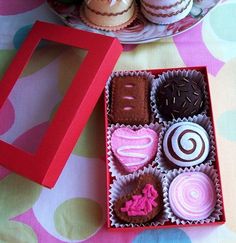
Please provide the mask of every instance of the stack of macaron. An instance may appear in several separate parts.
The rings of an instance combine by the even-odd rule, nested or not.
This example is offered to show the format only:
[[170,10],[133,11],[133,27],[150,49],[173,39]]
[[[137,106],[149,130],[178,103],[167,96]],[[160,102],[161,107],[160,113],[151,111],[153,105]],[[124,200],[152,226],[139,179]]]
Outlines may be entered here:
[[149,21],[156,24],[168,24],[176,22],[182,19],[188,15],[191,9],[193,4],[193,0],[169,0],[165,1],[161,0],[143,0],[139,1],[131,0],[86,0],[82,1],[62,0],[57,0],[64,3],[66,2],[70,3],[72,2],[76,3],[78,2],[82,2],[80,10],[80,16],[83,22],[89,26],[93,28],[109,31],[116,31],[124,28],[129,25],[135,20],[138,15],[138,11]]
[[107,134],[108,148],[108,163],[110,174],[113,179],[109,197],[111,227],[136,227],[144,224],[153,226],[162,225],[169,221],[178,224],[187,224],[213,222],[218,219],[221,212],[220,202],[221,198],[217,172],[214,167],[215,154],[214,135],[209,114],[209,103],[204,76],[200,71],[192,70],[169,70],[156,77],[150,72],[114,72],[107,82],[106,89],[107,112],[109,125]]

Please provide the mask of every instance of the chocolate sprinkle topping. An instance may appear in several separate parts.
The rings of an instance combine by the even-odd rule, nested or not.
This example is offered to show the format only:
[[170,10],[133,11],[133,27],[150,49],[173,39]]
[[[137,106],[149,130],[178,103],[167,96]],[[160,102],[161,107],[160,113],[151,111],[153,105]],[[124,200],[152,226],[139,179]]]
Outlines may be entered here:
[[203,87],[200,87],[197,80],[192,80],[188,77],[180,75],[166,80],[165,80],[163,84],[157,91],[157,107],[160,114],[163,118],[167,120],[171,120],[174,118],[181,118],[190,116],[201,113],[204,107],[204,96]]
[[171,85],[172,89],[172,92],[174,92],[175,86],[174,88],[174,84]]
[[192,102],[190,98],[188,97],[185,98],[191,103]]
[[190,115],[195,114],[196,110],[194,109],[191,113],[192,114]]
[[184,87],[186,85],[184,84],[177,84],[178,87]]
[[189,83],[189,80],[187,78],[183,78],[184,81],[188,83]]
[[167,88],[171,85],[169,84],[167,84],[163,87],[166,88]]
[[192,88],[195,92],[196,88],[192,83],[191,85]]
[[198,99],[194,102],[194,106],[196,106],[197,102],[198,104],[199,99]]
[[179,110],[173,110],[173,112],[178,113],[180,113]]

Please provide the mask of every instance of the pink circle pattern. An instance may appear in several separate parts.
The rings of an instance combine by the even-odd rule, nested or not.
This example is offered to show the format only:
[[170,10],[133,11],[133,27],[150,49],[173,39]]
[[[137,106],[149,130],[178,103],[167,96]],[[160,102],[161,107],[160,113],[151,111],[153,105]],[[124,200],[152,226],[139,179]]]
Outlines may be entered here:
[[4,134],[5,133],[10,129],[14,122],[15,118],[15,112],[13,107],[9,99],[7,99],[5,103],[0,110],[0,135]]
[[44,122],[46,123],[42,123],[28,130],[16,139],[13,143],[13,145],[17,146],[17,147],[27,151],[33,153],[37,150],[39,144],[45,132],[49,125],[49,122]]
[[37,7],[38,7],[46,1],[44,0],[26,0],[22,1],[8,0],[0,0],[0,15],[15,15],[19,13],[23,13],[24,12],[29,11]]
[[[218,60],[214,57],[212,55],[207,48],[202,38],[202,23],[201,23],[189,30],[188,29],[188,34],[178,35],[174,37],[173,38],[173,39],[178,50],[186,66],[207,66],[209,71],[212,75],[216,75],[221,68],[224,64],[222,61]],[[187,45],[189,36],[194,40],[197,45],[197,50],[190,45]],[[208,64],[211,63],[211,65]]]

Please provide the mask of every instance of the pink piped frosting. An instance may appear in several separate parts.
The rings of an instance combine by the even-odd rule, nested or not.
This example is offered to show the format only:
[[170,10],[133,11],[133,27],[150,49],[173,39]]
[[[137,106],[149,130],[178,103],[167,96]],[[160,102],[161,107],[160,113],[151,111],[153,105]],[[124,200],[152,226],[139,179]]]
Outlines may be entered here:
[[149,214],[153,209],[153,208],[157,207],[158,204],[154,200],[158,197],[158,193],[153,186],[154,185],[148,184],[146,184],[142,191],[142,194],[137,195],[133,195],[131,200],[127,201],[126,200],[125,207],[121,208],[121,212],[127,212],[128,216],[145,216]]
[[205,174],[201,172],[186,172],[179,175],[174,179],[170,185],[169,192],[169,198],[170,206],[174,214],[178,217],[182,219],[189,220],[200,220],[205,219],[209,217],[213,211],[216,204],[216,194],[215,187],[211,179]]
[[123,127],[115,130],[112,135],[111,140],[111,144],[112,150],[114,154],[121,164],[126,171],[130,173],[135,171],[141,168],[151,161],[154,158],[157,151],[158,141],[158,134],[154,130],[147,128],[142,128],[135,131],[127,127]]

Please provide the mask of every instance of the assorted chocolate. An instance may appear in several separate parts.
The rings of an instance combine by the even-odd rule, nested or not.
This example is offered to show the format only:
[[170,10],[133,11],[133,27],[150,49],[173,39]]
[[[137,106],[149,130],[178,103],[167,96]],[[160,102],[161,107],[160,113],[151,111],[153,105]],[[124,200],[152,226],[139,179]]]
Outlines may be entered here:
[[128,125],[139,124],[145,124],[149,123],[149,115],[150,111],[149,104],[149,85],[150,87],[149,81],[146,77],[142,76],[119,76],[112,79],[111,90],[111,120],[113,123],[130,124]]
[[144,174],[139,177],[136,183],[136,188],[134,188],[132,192],[121,197],[114,203],[114,211],[117,217],[122,221],[129,223],[145,223],[153,219],[159,214],[163,207],[163,197],[162,186],[160,181],[152,174]]
[[170,207],[174,214],[181,219],[193,221],[194,220],[202,220],[208,218],[214,210],[217,201],[215,185],[213,183],[212,179],[206,174],[202,172],[197,171],[193,172],[184,172],[175,177],[173,181],[171,182],[168,193]]
[[157,91],[156,98],[157,107],[161,115],[167,120],[171,120],[174,118],[182,118],[192,116],[198,114],[202,112],[204,108],[204,94],[203,87],[200,86],[198,82],[187,77],[183,76],[177,76],[167,80],[159,87]]
[[[108,155],[109,166],[111,175],[115,179],[110,189],[115,191],[115,196],[109,196],[111,207],[110,218],[112,227],[132,227],[143,224],[148,225],[156,225],[163,224],[169,220],[174,221],[168,215],[168,210],[172,211],[174,217],[192,222],[200,220],[204,223],[215,210],[217,206],[217,198],[216,188],[211,178],[204,172],[204,168],[214,161],[214,144],[212,136],[212,128],[210,119],[207,115],[208,103],[203,76],[200,72],[192,70],[166,72],[156,78],[147,72],[121,72],[113,74],[109,80],[106,89],[109,121],[108,138],[108,144],[110,144],[110,151]],[[154,170],[158,170],[163,176],[164,180],[173,169],[181,172],[172,182],[168,189],[161,179],[154,176]],[[113,188],[115,183],[125,185],[122,189]],[[191,172],[183,173],[182,168],[191,168]],[[186,196],[186,202],[181,203],[182,194]],[[203,172],[197,171],[198,165],[203,166]],[[130,180],[130,175],[136,175],[136,180]],[[136,187],[129,191],[132,183],[136,183]],[[163,190],[168,191],[168,196],[164,197]],[[148,167],[149,173],[142,174]],[[202,203],[206,205],[200,210]],[[195,204],[192,208],[190,201]],[[212,164],[209,169],[214,170]],[[211,195],[210,199],[207,195]]]
[[119,162],[127,172],[131,173],[137,171],[150,162],[155,158],[157,152],[158,140],[158,136],[157,132],[149,128],[142,128],[137,130],[133,130],[127,127],[122,127],[117,129],[112,133],[111,140],[111,148],[115,156]]
[[208,134],[206,130],[201,126],[196,123],[186,121],[184,122],[178,122],[170,126],[167,130],[164,135],[163,144],[163,148],[164,154],[168,160],[178,166],[183,167],[194,166],[201,163],[205,161],[209,153],[210,149],[210,139]]

